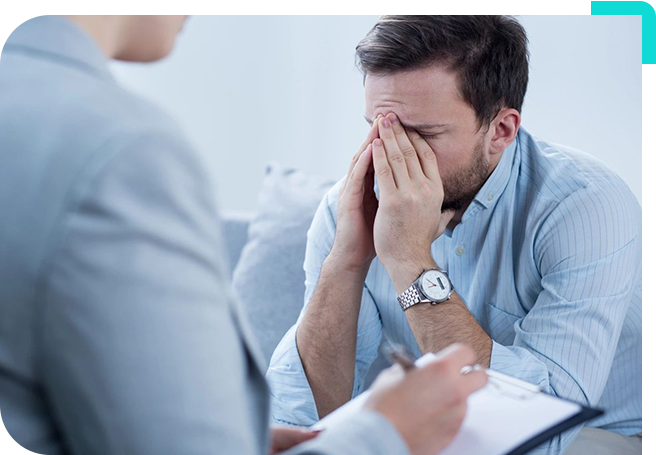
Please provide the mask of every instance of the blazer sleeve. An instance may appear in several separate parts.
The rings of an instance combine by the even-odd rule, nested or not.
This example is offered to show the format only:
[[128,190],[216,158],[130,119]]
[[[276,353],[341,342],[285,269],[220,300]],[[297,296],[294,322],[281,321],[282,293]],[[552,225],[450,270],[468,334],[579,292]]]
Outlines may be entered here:
[[45,394],[72,454],[183,454],[236,453],[247,455],[259,453],[266,440],[266,397],[265,387],[257,399],[249,388],[250,363],[230,303],[231,295],[223,264],[216,200],[201,162],[183,140],[170,133],[138,134],[120,143],[112,143],[88,165],[62,210],[61,231],[45,267],[38,327]]

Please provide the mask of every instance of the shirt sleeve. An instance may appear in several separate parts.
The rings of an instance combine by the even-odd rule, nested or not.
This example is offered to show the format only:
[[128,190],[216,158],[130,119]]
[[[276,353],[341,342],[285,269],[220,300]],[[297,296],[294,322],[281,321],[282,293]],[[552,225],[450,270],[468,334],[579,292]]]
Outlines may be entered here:
[[262,375],[254,388],[252,363],[245,354],[244,340],[239,331],[221,249],[222,244],[215,197],[210,181],[199,159],[185,142],[172,134],[154,132],[123,140],[91,162],[70,196],[63,213],[61,238],[49,259],[43,284],[39,322],[40,362],[45,397],[72,454],[124,455],[237,453],[247,455],[261,454],[266,444],[266,387]]
[[[276,423],[310,426],[318,421],[318,415],[312,392],[306,377],[296,344],[296,331],[319,280],[322,265],[330,251],[335,237],[337,197],[341,182],[339,182],[323,197],[308,233],[304,270],[306,276],[304,306],[297,322],[285,335],[273,354],[267,374],[267,379],[270,387],[272,418]],[[370,366],[376,358],[382,335],[382,326],[379,311],[370,292],[365,285],[362,295],[362,300],[357,329],[356,364],[352,397],[363,391],[365,378]]]
[[[590,183],[587,187],[580,189],[558,204],[545,220],[535,242],[534,256],[541,278],[542,289],[533,308],[514,325],[515,337],[512,346],[506,346],[493,342],[490,368],[538,385],[547,393],[591,406],[599,402],[607,381],[628,307],[640,273],[640,208],[626,186],[607,187]],[[535,453],[558,454],[570,445],[579,428],[560,435],[542,446]]]

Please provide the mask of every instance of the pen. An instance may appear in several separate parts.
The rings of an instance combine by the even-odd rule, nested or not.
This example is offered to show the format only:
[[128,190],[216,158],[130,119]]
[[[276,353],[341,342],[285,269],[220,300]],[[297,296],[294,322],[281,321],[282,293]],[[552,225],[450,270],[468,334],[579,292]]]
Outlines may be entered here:
[[541,390],[538,386],[506,375],[495,371],[490,369],[484,369],[480,364],[475,364],[470,366],[466,366],[461,370],[461,374],[466,374],[472,371],[483,370],[487,375],[491,379],[522,388],[535,393],[539,392]]
[[[390,363],[397,363],[406,371],[416,368],[415,362],[416,358],[405,346],[391,341],[386,341],[384,347],[383,351]],[[483,367],[478,364],[464,366],[461,371],[461,374],[466,374],[472,371],[481,370],[485,370]]]
[[406,372],[415,368],[415,362],[416,358],[402,345],[388,341],[386,341],[383,351],[390,362],[399,364]]
[[[416,359],[405,346],[392,342],[386,341],[383,351],[391,363],[398,363],[406,372],[416,368],[415,361]],[[461,374],[465,375],[473,371],[483,370],[487,374],[489,378],[498,381],[521,388],[536,393],[541,390],[538,386],[528,383],[483,367],[478,363],[473,365],[468,365],[462,368]]]

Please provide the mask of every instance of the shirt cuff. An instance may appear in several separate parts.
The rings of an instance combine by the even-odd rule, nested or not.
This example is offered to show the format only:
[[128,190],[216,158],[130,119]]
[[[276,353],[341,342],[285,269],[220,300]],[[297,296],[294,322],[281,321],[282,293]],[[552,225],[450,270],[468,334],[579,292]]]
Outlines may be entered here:
[[297,326],[295,325],[287,332],[274,352],[266,377],[270,387],[271,409],[271,417],[274,423],[302,426],[311,426],[319,420],[311,388],[306,377],[296,344],[296,336]]

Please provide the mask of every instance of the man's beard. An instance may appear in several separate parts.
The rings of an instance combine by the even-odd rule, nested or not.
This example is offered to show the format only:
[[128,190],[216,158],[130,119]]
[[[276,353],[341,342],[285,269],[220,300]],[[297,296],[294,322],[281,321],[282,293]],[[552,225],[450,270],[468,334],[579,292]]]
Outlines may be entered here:
[[482,139],[475,149],[471,161],[467,167],[458,169],[453,175],[443,176],[444,198],[442,206],[442,211],[449,210],[459,211],[472,201],[489,176],[489,162],[484,155],[484,143]]

